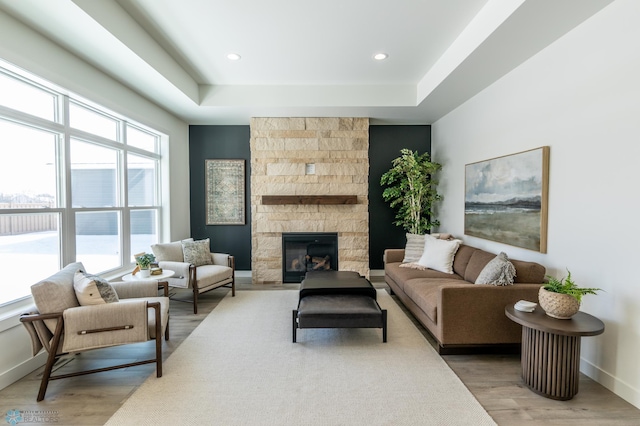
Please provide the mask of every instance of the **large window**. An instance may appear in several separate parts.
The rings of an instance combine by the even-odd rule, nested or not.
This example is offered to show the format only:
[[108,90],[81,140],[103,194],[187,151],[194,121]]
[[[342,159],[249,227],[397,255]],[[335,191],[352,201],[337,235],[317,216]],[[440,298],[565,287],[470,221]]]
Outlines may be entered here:
[[122,268],[132,263],[132,254],[149,250],[150,245],[158,241],[161,218],[159,182],[160,176],[160,133],[73,95],[68,95],[54,87],[0,62],[0,268],[3,272],[0,305],[31,295],[30,286],[73,261],[81,261],[89,273],[98,274]]

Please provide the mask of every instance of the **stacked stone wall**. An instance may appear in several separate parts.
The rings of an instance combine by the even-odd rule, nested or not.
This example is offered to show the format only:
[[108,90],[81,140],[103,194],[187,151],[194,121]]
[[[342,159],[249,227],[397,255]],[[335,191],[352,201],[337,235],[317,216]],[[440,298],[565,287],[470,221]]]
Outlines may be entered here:
[[[369,118],[251,118],[251,198],[252,224],[252,274],[254,284],[282,283],[282,232],[338,232],[338,257],[339,269],[355,271],[364,276],[369,277],[369,217],[368,213],[369,135]],[[357,195],[357,204],[345,205],[262,205],[262,195]],[[306,174],[308,164],[314,164],[315,174]]]

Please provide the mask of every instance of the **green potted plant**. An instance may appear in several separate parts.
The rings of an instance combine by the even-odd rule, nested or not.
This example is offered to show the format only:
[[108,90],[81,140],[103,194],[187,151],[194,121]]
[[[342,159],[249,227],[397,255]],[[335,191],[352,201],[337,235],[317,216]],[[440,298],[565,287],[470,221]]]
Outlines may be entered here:
[[382,175],[380,183],[386,187],[383,192],[383,199],[388,202],[392,208],[398,208],[394,224],[402,227],[411,234],[424,234],[433,227],[439,225],[439,221],[433,218],[431,209],[435,202],[442,198],[436,191],[437,182],[432,176],[442,168],[441,164],[431,161],[429,153],[420,154],[408,149],[401,149],[401,156],[393,160],[391,169]]
[[603,289],[597,288],[584,288],[578,287],[571,277],[571,273],[567,268],[568,276],[559,280],[551,276],[547,276],[547,283],[539,289],[539,301],[540,305],[546,314],[554,318],[563,319],[569,319],[579,311],[581,301],[583,296],[589,294],[594,294]]
[[155,256],[150,253],[143,253],[135,256],[136,263],[140,268],[140,272],[142,277],[150,277],[150,266],[152,262],[155,262]]

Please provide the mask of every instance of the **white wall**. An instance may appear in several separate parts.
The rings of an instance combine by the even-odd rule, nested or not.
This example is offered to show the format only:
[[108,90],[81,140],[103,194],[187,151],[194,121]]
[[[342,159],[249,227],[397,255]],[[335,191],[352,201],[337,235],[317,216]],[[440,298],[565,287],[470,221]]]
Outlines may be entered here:
[[[163,147],[165,173],[163,177],[163,213],[170,224],[163,231],[163,236],[166,241],[188,237],[190,233],[188,149],[188,125],[179,119],[141,97],[114,80],[4,13],[0,11],[0,58],[95,102],[167,134],[168,138]],[[14,310],[8,309],[0,310],[0,364],[0,389],[25,375],[45,361],[32,359],[28,335],[18,320],[18,316],[25,308],[17,305]]]
[[548,274],[563,277],[568,267],[580,286],[604,288],[605,292],[583,298],[582,310],[603,319],[606,327],[604,335],[582,338],[582,371],[640,408],[640,304],[639,277],[635,267],[640,261],[640,194],[637,188],[640,178],[640,5],[637,0],[618,0],[433,125],[432,132],[434,159],[444,165],[440,178],[440,190],[445,197],[439,209],[440,230],[462,236],[464,232],[464,164],[522,151],[546,145],[550,146],[550,175],[548,253],[542,254],[468,236],[462,237],[466,243],[494,252],[505,251],[510,257],[540,262],[546,266]]

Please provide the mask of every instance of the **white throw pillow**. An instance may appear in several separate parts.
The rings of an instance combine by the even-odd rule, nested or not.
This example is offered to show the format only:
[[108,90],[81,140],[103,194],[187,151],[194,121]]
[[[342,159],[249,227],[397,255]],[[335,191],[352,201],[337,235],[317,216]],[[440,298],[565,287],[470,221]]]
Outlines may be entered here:
[[[425,234],[416,234],[406,233],[406,242],[404,258],[402,263],[414,263],[418,262],[424,251],[425,241]],[[427,234],[435,238],[444,239],[450,239],[452,234],[431,233],[433,234]]]
[[117,294],[112,286],[105,280],[97,276],[88,274],[81,271],[77,271],[74,276],[74,288],[76,296],[80,305],[84,306],[111,303],[120,301]]
[[449,274],[453,274],[453,263],[454,257],[462,241],[456,239],[452,240],[444,240],[435,238],[429,235],[425,235],[425,242],[424,251],[417,263],[424,267]]

